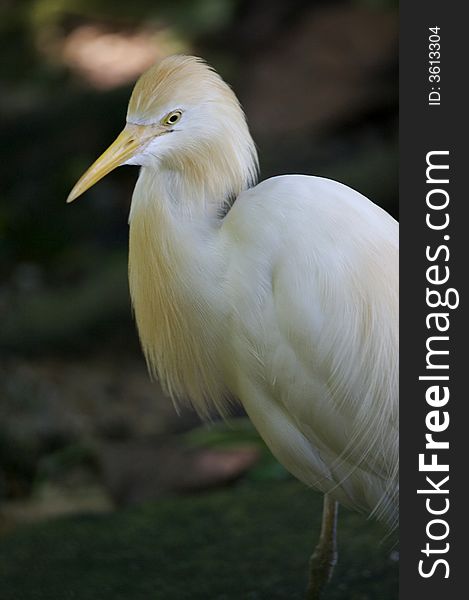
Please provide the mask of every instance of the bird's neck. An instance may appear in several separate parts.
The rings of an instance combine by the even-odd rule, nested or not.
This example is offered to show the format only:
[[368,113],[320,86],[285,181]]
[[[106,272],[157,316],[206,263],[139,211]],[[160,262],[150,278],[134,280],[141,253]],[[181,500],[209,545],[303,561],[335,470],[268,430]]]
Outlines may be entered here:
[[129,265],[129,283],[135,315],[142,346],[151,372],[156,375],[173,398],[189,398],[201,414],[207,414],[212,404],[223,411],[223,396],[219,358],[220,337],[223,333],[223,319],[224,303],[222,282],[226,263],[217,209],[212,197],[204,195],[204,185],[186,180],[181,173],[142,168],[133,197],[130,216]]

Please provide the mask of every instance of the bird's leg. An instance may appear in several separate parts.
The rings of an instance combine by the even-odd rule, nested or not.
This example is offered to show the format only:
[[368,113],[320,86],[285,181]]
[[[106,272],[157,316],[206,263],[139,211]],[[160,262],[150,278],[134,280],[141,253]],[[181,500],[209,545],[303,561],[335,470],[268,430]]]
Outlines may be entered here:
[[338,508],[338,503],[325,493],[324,497],[321,529],[319,541],[310,559],[310,563],[309,582],[307,592],[307,600],[319,600],[326,585],[329,581],[332,575],[338,556],[336,535]]

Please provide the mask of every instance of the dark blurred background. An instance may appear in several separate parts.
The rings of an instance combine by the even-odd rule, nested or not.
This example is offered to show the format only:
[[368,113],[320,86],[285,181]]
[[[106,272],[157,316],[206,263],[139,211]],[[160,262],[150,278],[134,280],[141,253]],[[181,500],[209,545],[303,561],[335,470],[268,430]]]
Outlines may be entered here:
[[[7,583],[20,585],[22,569],[31,567],[27,559],[38,552],[37,543],[28,551],[28,527],[59,517],[88,514],[115,515],[127,507],[181,498],[181,512],[215,489],[237,481],[231,493],[271,495],[287,489],[306,494],[272,459],[240,413],[232,426],[220,423],[205,427],[188,408],[178,415],[155,383],[149,382],[131,316],[127,280],[127,214],[138,169],[129,166],[113,172],[73,205],[65,205],[65,198],[78,177],[121,131],[132,86],[139,74],[156,60],[174,52],[202,55],[231,84],[243,104],[260,156],[262,179],[282,173],[306,173],[334,178],[356,188],[397,217],[397,3],[393,0],[21,0],[0,0],[0,133],[0,537],[22,551],[23,560],[4,568]],[[121,597],[197,597],[193,595],[139,595],[135,590]],[[298,535],[303,534],[313,514],[305,513]],[[265,597],[261,596],[217,596],[206,590],[200,597]],[[10,597],[28,599],[26,587]],[[296,597],[291,591],[266,597]],[[81,575],[76,555],[72,574]],[[45,592],[44,598],[69,598]],[[340,598],[353,598],[347,587]]]

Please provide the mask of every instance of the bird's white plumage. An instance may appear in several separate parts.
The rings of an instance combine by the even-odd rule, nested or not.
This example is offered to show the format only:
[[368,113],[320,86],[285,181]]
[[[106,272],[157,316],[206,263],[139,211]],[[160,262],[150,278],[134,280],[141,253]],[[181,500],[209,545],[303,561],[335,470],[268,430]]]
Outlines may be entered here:
[[301,480],[333,495],[343,503],[368,512],[375,509],[391,522],[395,519],[398,455],[397,304],[398,230],[395,220],[357,192],[330,180],[303,176],[285,176],[268,180],[241,195],[226,219],[221,232],[228,236],[233,267],[230,279],[232,309],[231,328],[225,339],[231,340],[234,388],[256,426],[279,460]]
[[[397,399],[397,283],[398,233],[395,220],[355,191],[331,180],[305,176],[286,176],[270,179],[242,193],[220,225],[183,219],[162,201],[144,207],[141,225],[131,219],[130,280],[139,331],[149,360],[173,397],[189,397],[203,414],[210,410],[210,401],[223,411],[227,392],[239,398],[262,437],[282,464],[304,482],[332,495],[344,504],[368,513],[374,510],[392,524],[396,515],[398,426]],[[140,181],[134,194],[133,215],[139,214]],[[143,235],[140,226],[159,232],[149,239]],[[150,312],[148,298],[159,299]],[[150,215],[161,221],[153,229]],[[134,240],[146,240],[143,248]]]
[[[299,479],[351,507],[374,514],[394,526],[397,516],[398,474],[398,225],[392,217],[353,189],[326,179],[300,175],[276,177],[252,187],[258,159],[237,98],[219,76],[201,61],[190,57],[170,57],[143,75],[135,87],[129,107],[128,126],[116,143],[90,168],[71,193],[71,200],[121,161],[143,165],[132,199],[130,218],[129,282],[138,330],[149,367],[174,399],[190,399],[200,413],[207,416],[213,408],[226,413],[232,396],[239,400],[275,456]],[[182,117],[174,127],[165,125],[165,113],[180,109]],[[237,199],[223,218],[219,209],[232,197]]]

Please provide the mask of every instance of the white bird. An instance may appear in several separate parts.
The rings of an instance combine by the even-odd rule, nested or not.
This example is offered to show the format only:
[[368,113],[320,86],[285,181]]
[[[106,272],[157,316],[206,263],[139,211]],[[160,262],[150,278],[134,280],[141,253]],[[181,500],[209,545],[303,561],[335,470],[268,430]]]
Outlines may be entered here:
[[174,400],[189,399],[203,417],[216,410],[226,415],[232,398],[238,399],[275,457],[298,479],[325,494],[322,537],[311,564],[310,598],[316,598],[330,575],[336,554],[334,537],[337,503],[380,518],[393,528],[397,519],[398,477],[398,225],[390,215],[355,190],[334,181],[314,176],[293,175],[274,177],[255,186],[258,165],[256,150],[237,97],[219,75],[200,58],[172,55],[148,70],[138,79],[130,99],[125,129],[79,180],[67,199],[71,202],[119,164],[141,165],[130,209],[129,279],[132,301],[142,347],[150,370]]

